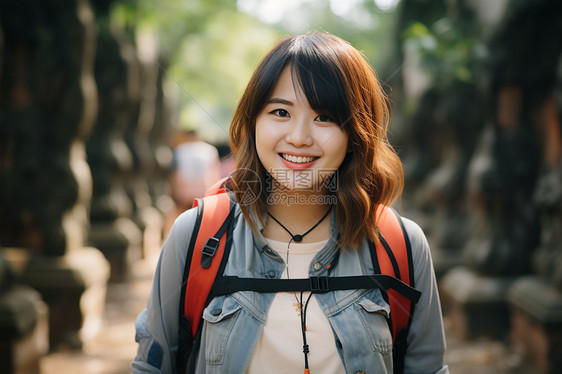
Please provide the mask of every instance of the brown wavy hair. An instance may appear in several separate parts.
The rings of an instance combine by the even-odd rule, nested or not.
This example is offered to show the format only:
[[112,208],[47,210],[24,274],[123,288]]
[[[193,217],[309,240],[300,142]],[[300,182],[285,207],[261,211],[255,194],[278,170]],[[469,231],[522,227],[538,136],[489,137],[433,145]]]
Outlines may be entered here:
[[293,76],[301,87],[311,107],[316,111],[331,114],[349,136],[348,153],[337,173],[336,214],[342,248],[359,246],[367,236],[373,243],[378,241],[376,209],[378,205],[390,205],[400,196],[403,186],[403,173],[401,161],[389,143],[387,136],[389,121],[388,100],[375,73],[362,54],[343,39],[327,33],[311,33],[304,35],[286,37],[280,40],[261,61],[250,80],[237,107],[230,128],[230,144],[237,161],[237,171],[233,173],[231,182],[243,214],[250,227],[255,231],[259,221],[265,223],[267,204],[267,192],[264,188],[268,182],[268,176],[259,159],[256,151],[255,136],[256,118],[269,98],[283,67],[290,65]]

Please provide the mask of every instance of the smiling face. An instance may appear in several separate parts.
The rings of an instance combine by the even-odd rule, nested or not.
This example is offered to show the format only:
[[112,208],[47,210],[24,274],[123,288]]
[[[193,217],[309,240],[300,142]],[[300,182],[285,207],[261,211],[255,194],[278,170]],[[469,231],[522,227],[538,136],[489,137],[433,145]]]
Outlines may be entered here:
[[[371,214],[380,205],[391,205],[401,194],[403,183],[403,168],[400,160],[388,141],[389,110],[386,95],[372,68],[363,55],[344,40],[328,33],[311,33],[306,35],[288,36],[280,40],[262,59],[251,78],[239,102],[230,127],[230,142],[232,151],[236,158],[238,172],[233,174],[229,185],[234,191],[243,215],[256,235],[267,219],[267,213],[275,202],[271,193],[263,193],[263,187],[269,185],[263,169],[272,173],[276,181],[283,187],[293,189],[281,191],[290,197],[297,197],[298,205],[306,192],[294,188],[297,181],[317,194],[322,180],[319,176],[337,168],[335,199],[325,199],[329,204],[336,203],[335,213],[342,247],[358,247],[364,243],[365,236],[375,243],[379,238],[377,223]],[[287,217],[294,213],[294,219],[306,212],[306,208],[296,211],[285,212]],[[330,180],[329,189],[324,191],[331,194],[333,185]],[[311,203],[323,199],[305,199]],[[329,122],[331,116],[337,123]],[[342,125],[345,132],[337,125]]]
[[346,155],[348,142],[348,136],[328,113],[318,112],[312,109],[299,85],[294,83],[290,64],[282,70],[270,97],[256,119],[256,147],[258,156],[263,166],[281,186],[287,189],[312,192],[326,193],[326,187],[322,183],[327,177],[335,172],[342,163]]

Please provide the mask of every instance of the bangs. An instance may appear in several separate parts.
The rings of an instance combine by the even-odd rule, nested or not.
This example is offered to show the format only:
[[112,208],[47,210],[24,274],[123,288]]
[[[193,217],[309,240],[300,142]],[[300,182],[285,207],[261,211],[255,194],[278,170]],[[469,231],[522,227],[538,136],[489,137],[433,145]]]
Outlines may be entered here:
[[348,99],[346,95],[346,86],[343,81],[343,77],[339,68],[336,64],[338,57],[333,51],[327,48],[321,50],[320,45],[306,41],[299,41],[293,47],[292,55],[286,63],[291,64],[292,76],[297,79],[293,79],[300,87],[304,93],[312,109],[320,113],[324,113],[330,115],[340,126],[344,124],[350,116]]
[[337,42],[326,35],[318,34],[310,34],[302,36],[284,38],[279,43],[263,60],[249,84],[252,105],[249,109],[250,117],[255,118],[265,105],[273,90],[279,76],[284,67],[291,65],[291,71],[296,93],[301,89],[312,109],[319,113],[330,115],[341,127],[349,120],[351,113],[349,95],[349,83],[345,78],[346,70],[341,62],[350,58],[348,48],[352,48],[344,43]]

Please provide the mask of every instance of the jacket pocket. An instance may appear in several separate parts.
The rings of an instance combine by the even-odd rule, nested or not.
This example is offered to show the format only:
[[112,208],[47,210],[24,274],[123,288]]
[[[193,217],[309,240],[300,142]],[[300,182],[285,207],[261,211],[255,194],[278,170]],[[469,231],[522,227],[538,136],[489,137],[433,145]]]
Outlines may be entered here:
[[239,314],[241,307],[233,298],[226,296],[221,296],[213,299],[204,311],[202,316],[205,321],[205,354],[207,363],[211,365],[218,365],[222,364],[227,343]]
[[390,307],[383,298],[379,290],[375,289],[357,301],[354,305],[365,330],[373,350],[383,353],[391,352],[392,348],[392,336],[389,327],[388,320],[390,312]]

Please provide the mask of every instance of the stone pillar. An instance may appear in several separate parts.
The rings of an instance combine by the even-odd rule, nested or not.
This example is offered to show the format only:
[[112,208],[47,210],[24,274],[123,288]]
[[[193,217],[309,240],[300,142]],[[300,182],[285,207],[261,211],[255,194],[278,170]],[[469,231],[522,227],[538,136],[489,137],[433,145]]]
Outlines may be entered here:
[[173,159],[173,154],[170,145],[175,129],[171,124],[177,122],[172,120],[172,102],[178,101],[172,94],[177,91],[165,87],[166,69],[169,67],[165,56],[160,56],[159,60],[159,67],[156,82],[156,99],[154,123],[150,133],[149,140],[150,146],[155,157],[155,162],[152,169],[149,174],[149,188],[153,204],[166,218],[166,224],[167,230],[171,225],[171,220],[175,219],[176,210],[174,202],[170,195],[170,190],[168,181]]
[[[540,244],[533,258],[534,267],[536,274],[517,279],[509,290],[508,299],[512,313],[511,340],[515,350],[527,357],[537,370],[543,373],[558,373],[562,372],[562,313],[562,101],[562,53],[559,60],[557,95],[546,102],[540,115],[543,125],[543,153],[544,167],[534,193],[534,200],[541,214],[542,227]],[[555,102],[556,97],[559,101]]]
[[40,358],[48,352],[48,308],[37,291],[32,288],[15,283],[13,271],[10,265],[4,258],[2,249],[0,247],[0,372],[8,374],[17,373],[39,373],[39,366]]
[[562,292],[545,279],[538,276],[531,275],[517,279],[509,289],[508,299],[511,310],[511,342],[513,349],[527,359],[537,371],[541,373],[556,374],[562,372],[562,358],[560,354],[562,350]]
[[[25,286],[16,283],[14,274],[10,265],[4,258],[4,250],[0,245],[0,372],[9,374],[16,373],[39,373],[39,360],[48,350],[48,308],[37,291]],[[7,139],[7,129],[0,117],[0,145],[5,146],[9,143]],[[3,33],[0,22],[0,83],[2,80],[2,65],[4,53]],[[5,176],[7,171],[0,167],[0,175]]]
[[[475,148],[477,137],[481,130],[484,119],[482,115],[483,105],[482,95],[475,82],[465,82],[455,79],[446,83],[435,104],[431,140],[427,147],[434,150],[437,164],[428,174],[416,192],[416,199],[420,208],[426,212],[425,224],[431,229],[426,230],[432,251],[436,275],[438,279],[452,267],[460,265],[462,248],[469,239],[470,235],[468,208],[466,196],[466,185],[469,163]],[[463,109],[467,106],[473,108],[468,114]]]
[[[561,50],[560,3],[548,0],[513,0],[506,8],[506,12],[498,25],[493,29],[488,47],[490,52],[487,67],[489,97],[486,129],[483,133],[470,167],[469,187],[472,222],[472,234],[463,251],[466,267],[455,269],[447,273],[442,283],[445,299],[453,305],[453,321],[461,321],[455,326],[457,330],[470,332],[470,336],[482,334],[503,337],[508,336],[510,315],[507,295],[519,278],[531,272],[533,252],[540,243],[541,222],[537,203],[533,196],[541,170],[546,164],[543,138],[552,140],[552,135],[544,135],[546,126],[544,112],[552,96],[556,74],[556,63]],[[474,318],[478,313],[485,314],[486,318]]]
[[150,143],[150,134],[155,123],[157,94],[158,64],[156,60],[158,46],[156,37],[152,33],[144,32],[136,35],[133,28],[126,34],[131,46],[128,50],[130,57],[138,67],[137,77],[138,91],[134,98],[135,106],[134,114],[125,135],[126,142],[131,150],[133,158],[133,171],[127,186],[129,195],[133,203],[133,219],[142,232],[142,254],[145,258],[150,251],[159,250],[161,243],[164,226],[163,213],[157,209],[152,200],[150,189],[151,177],[157,165],[157,161]]
[[96,90],[93,75],[94,42],[93,15],[87,0],[65,0],[57,2],[46,2],[38,0],[23,2],[9,0],[0,2],[0,16],[5,39],[5,58],[2,65],[0,104],[2,116],[1,162],[2,178],[0,217],[0,241],[7,247],[26,248],[32,256],[21,276],[21,282],[38,290],[49,307],[50,345],[53,350],[62,345],[78,348],[97,332],[96,328],[101,322],[109,266],[99,251],[85,247],[88,219],[88,209],[91,196],[91,174],[85,159],[84,141],[91,128],[96,112]]
[[92,245],[100,249],[111,263],[111,280],[123,280],[128,273],[131,262],[141,257],[141,246],[142,234],[139,228],[133,221],[133,204],[125,188],[131,177],[133,162],[131,150],[124,140],[127,128],[130,124],[135,108],[134,96],[138,94],[138,69],[135,71],[136,62],[130,47],[123,47],[110,26],[110,0],[92,2],[95,9],[98,32],[95,62],[95,78],[99,94],[99,107],[97,119],[87,144],[87,155],[93,178],[93,195],[90,215],[91,223],[89,240]]
[[[390,58],[380,72],[384,80],[389,82],[392,87],[392,100],[397,107],[393,110],[392,123],[392,144],[397,145],[407,145],[400,153],[404,165],[406,181],[405,185],[404,202],[413,207],[411,214],[416,212],[417,204],[413,197],[413,193],[422,183],[428,172],[435,167],[437,163],[435,155],[431,150],[432,127],[438,95],[435,90],[428,89],[430,84],[430,78],[417,63],[420,59],[419,52],[407,46],[404,42],[404,33],[414,22],[418,22],[428,27],[446,15],[446,0],[401,0],[397,13],[396,29],[393,34],[395,39]],[[423,216],[415,219],[425,228]],[[416,108],[411,108],[413,102],[417,103]],[[397,70],[397,66],[403,67]]]
[[[416,104],[407,124],[405,152],[401,154],[404,161],[406,183],[405,198],[408,212],[422,227],[430,241],[437,279],[450,268],[461,263],[461,251],[470,234],[466,198],[466,182],[468,165],[474,151],[477,137],[483,126],[483,96],[479,86],[481,58],[478,53],[480,28],[473,9],[467,6],[466,1],[430,1],[408,0],[401,3],[399,23],[403,26],[398,35],[411,35],[406,41],[400,40],[404,54],[403,87],[408,99]],[[432,47],[427,47],[427,40],[432,40]]]

